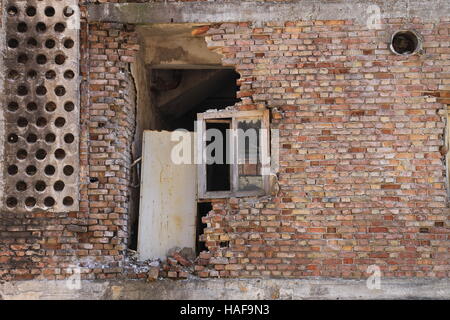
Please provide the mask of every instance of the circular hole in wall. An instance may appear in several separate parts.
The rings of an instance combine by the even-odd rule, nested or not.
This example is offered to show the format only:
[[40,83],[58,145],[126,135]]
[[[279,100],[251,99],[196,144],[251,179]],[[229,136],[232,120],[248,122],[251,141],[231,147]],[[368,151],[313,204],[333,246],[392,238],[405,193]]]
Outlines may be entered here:
[[56,78],[56,72],[54,70],[50,70],[46,72],[45,76],[47,80],[52,80]]
[[44,33],[47,29],[47,27],[45,23],[42,22],[38,22],[40,23],[37,23],[36,27],[36,31],[40,33]]
[[48,112],[53,112],[55,111],[57,107],[55,103],[53,102],[48,102],[45,107],[45,110]]
[[38,136],[36,134],[30,133],[27,137],[27,142],[33,144],[31,143],[36,143],[38,139]]
[[59,128],[63,127],[66,123],[66,122],[65,118],[61,117],[58,117],[55,121],[55,126]]
[[27,74],[27,78],[30,80],[35,80],[37,77],[38,73],[34,70],[29,70]]
[[26,170],[27,175],[32,176],[33,176],[37,173],[37,169],[36,166],[32,165],[31,165],[27,167]]
[[23,117],[19,117],[17,121],[17,123],[18,127],[19,127],[23,128],[28,126],[28,121],[27,119]]
[[32,6],[28,6],[30,7],[27,7],[26,12],[27,15],[31,17],[36,15],[37,12],[36,7]]
[[65,183],[63,181],[59,180],[60,181],[55,182],[54,186],[54,190],[58,192],[59,192],[63,191],[65,187]]
[[71,17],[75,12],[75,10],[71,7],[67,6],[69,7],[65,7],[63,10],[63,13],[65,17]]
[[74,135],[69,133],[70,134],[66,134],[64,137],[64,141],[68,144],[69,144],[73,143],[75,139]]
[[28,58],[27,54],[23,53],[21,53],[18,55],[17,62],[21,64],[26,64],[28,62]]
[[47,39],[45,43],[45,47],[49,49],[50,49],[54,48],[56,44],[55,40],[51,39]]
[[66,102],[64,106],[65,111],[70,112],[72,112],[74,110],[75,106],[73,102]]
[[45,127],[47,124],[47,119],[43,117],[39,117],[36,122],[36,125],[39,127]]
[[68,196],[69,197],[65,197],[63,200],[63,204],[66,206],[72,206],[74,202],[73,198]]
[[55,204],[55,200],[51,197],[47,197],[46,199],[45,197],[44,203],[46,207],[53,207]]
[[38,86],[36,89],[36,94],[40,96],[46,95],[47,94],[47,90],[45,86]]
[[19,138],[17,134],[13,133],[9,135],[7,139],[8,142],[13,144],[18,142]]
[[26,191],[27,189],[27,185],[24,181],[20,181],[18,182],[17,182],[16,186],[16,190],[22,192]]
[[56,171],[55,167],[51,165],[47,165],[44,170],[45,174],[49,176],[53,176],[54,175]]
[[409,30],[402,30],[398,31],[392,35],[391,43],[390,47],[391,51],[398,55],[411,55],[420,51],[422,47],[422,40],[416,32]]
[[73,40],[69,38],[69,39],[64,40],[64,46],[66,49],[70,49],[74,47],[74,42]]
[[60,54],[56,56],[55,59],[55,63],[59,65],[61,65],[65,63],[66,57],[62,54]]
[[40,160],[44,160],[46,158],[47,154],[47,152],[43,149],[39,149],[36,153],[36,159]]
[[74,168],[72,166],[68,165],[66,165],[63,169],[64,174],[67,176],[71,176],[74,172]]
[[36,56],[36,62],[41,65],[42,65],[47,63],[47,57],[45,56],[46,55],[40,54]]
[[15,6],[10,6],[7,8],[7,12],[9,16],[15,16],[17,15],[19,11],[17,7]]
[[24,85],[20,85],[17,90],[17,94],[20,96],[24,96],[28,94],[28,88]]
[[16,155],[17,159],[22,160],[26,159],[28,155],[27,151],[23,149],[22,149],[18,150],[18,151]]
[[18,23],[17,27],[17,31],[21,33],[24,33],[28,31],[28,26],[25,22],[21,22],[19,23]]
[[55,158],[59,160],[61,160],[65,158],[66,156],[66,152],[62,149],[57,149],[55,152]]
[[16,175],[18,172],[18,167],[16,165],[12,165],[8,167],[8,174],[12,176]]
[[8,47],[15,49],[16,48],[19,46],[19,41],[17,39],[13,38],[11,39],[9,39],[8,42]]
[[19,106],[17,102],[10,102],[8,105],[8,109],[10,112],[14,112],[18,110]]
[[46,7],[44,12],[47,17],[53,17],[55,14],[55,10],[54,8],[49,6],[50,7]]
[[18,202],[17,198],[13,197],[8,197],[6,203],[7,201],[7,205],[9,208],[13,208],[17,206]]
[[59,33],[64,32],[65,28],[66,28],[64,23],[56,23],[54,27],[54,31]]
[[46,135],[45,140],[48,143],[54,143],[56,139],[56,135],[52,133],[50,133]]
[[28,208],[32,208],[36,206],[36,199],[32,197],[28,197],[27,199],[26,197],[25,204]]
[[66,94],[66,90],[64,86],[57,86],[54,90],[56,95],[60,97],[65,95]]
[[35,187],[36,191],[41,192],[45,191],[45,190],[47,187],[46,183],[43,181],[38,181],[35,185]]
[[34,102],[29,102],[27,105],[27,109],[29,112],[33,112],[37,110],[38,108],[37,104]]
[[69,80],[74,78],[75,76],[74,72],[71,70],[67,70],[66,72],[65,70],[64,77],[65,79]]
[[13,80],[17,80],[20,76],[19,72],[18,72],[15,70],[10,70],[8,73],[8,79]]
[[30,47],[37,47],[38,43],[36,39],[34,38],[29,38],[27,41],[27,45]]

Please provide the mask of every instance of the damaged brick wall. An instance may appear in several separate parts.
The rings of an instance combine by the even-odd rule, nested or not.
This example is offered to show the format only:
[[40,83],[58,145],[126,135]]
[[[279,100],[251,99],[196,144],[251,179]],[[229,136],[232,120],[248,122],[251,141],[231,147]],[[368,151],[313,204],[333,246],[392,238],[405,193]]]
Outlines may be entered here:
[[[450,83],[449,63],[450,19],[438,23],[413,19],[391,19],[383,22],[382,30],[370,30],[352,21],[296,21],[255,26],[250,23],[220,24],[210,28],[206,37],[210,48],[224,55],[224,64],[234,66],[241,75],[239,96],[242,100],[237,109],[249,109],[264,106],[272,109],[272,127],[281,131],[281,161],[278,179],[280,190],[277,196],[261,198],[214,200],[212,211],[205,220],[209,227],[205,231],[209,252],[204,252],[196,259],[195,272],[202,277],[236,277],[257,276],[290,277],[319,276],[353,278],[365,277],[368,265],[379,265],[384,276],[449,277],[449,221],[444,160],[438,149],[444,145],[445,105],[433,96],[446,96]],[[38,212],[25,214],[2,212],[0,216],[0,279],[59,279],[69,276],[71,266],[82,266],[83,278],[143,277],[147,269],[138,270],[126,267],[125,260],[131,153],[135,119],[135,87],[129,68],[139,47],[132,26],[116,23],[87,23],[83,1],[82,8],[80,72],[81,76],[80,135],[80,211],[66,213]],[[408,57],[395,56],[388,49],[390,33],[402,28],[413,28],[424,37],[424,55]],[[163,275],[178,277],[188,276],[178,262],[172,261],[172,266],[163,265]],[[96,2],[130,2],[126,1],[91,1]]]
[[[208,45],[224,55],[223,63],[234,66],[242,76],[241,95],[245,109],[261,104],[272,109],[272,127],[280,130],[280,149],[279,195],[268,200],[252,199],[233,199],[215,202],[213,211],[207,216],[207,244],[212,254],[209,267],[198,267],[201,276],[280,276],[287,277],[318,276],[352,278],[366,277],[369,265],[379,266],[384,276],[399,277],[448,277],[450,272],[449,257],[449,225],[444,158],[439,151],[444,142],[445,106],[424,91],[449,90],[449,38],[450,19],[443,19],[439,24],[413,19],[390,19],[383,22],[381,30],[369,30],[350,21],[305,21],[268,24],[262,27],[253,27],[248,23],[224,24],[208,31]],[[407,28],[417,30],[424,38],[424,55],[409,57],[393,55],[388,49],[390,36],[394,31]],[[220,248],[220,241],[230,240],[229,248]]]

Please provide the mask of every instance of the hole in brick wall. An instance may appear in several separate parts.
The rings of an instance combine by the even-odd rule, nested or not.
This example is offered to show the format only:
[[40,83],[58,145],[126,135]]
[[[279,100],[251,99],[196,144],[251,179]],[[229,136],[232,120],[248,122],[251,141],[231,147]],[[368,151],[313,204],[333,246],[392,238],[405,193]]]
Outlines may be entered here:
[[11,70],[10,72],[9,70],[8,77],[7,75],[8,79],[12,80],[16,80],[19,79],[20,75],[16,70]]
[[34,38],[29,38],[27,41],[27,45],[30,47],[37,47],[38,43],[36,39]]
[[64,40],[64,46],[66,49],[70,49],[74,47],[74,41],[71,39],[68,39]]
[[18,47],[19,45],[19,41],[17,39],[11,38],[13,39],[8,40],[8,45],[10,48],[14,48],[13,49]]
[[220,247],[223,248],[228,248],[230,244],[230,241],[221,241],[219,244]]
[[68,165],[64,167],[63,171],[66,176],[71,176],[74,172],[74,168],[72,166]]
[[45,76],[47,80],[52,80],[56,78],[56,72],[52,70],[50,70],[46,72]]
[[32,165],[28,166],[27,165],[26,172],[28,176],[33,176],[37,173],[37,169],[36,166]]
[[51,208],[49,207],[53,207],[55,205],[55,201],[53,197],[46,197],[44,201],[45,206]]
[[45,109],[48,112],[53,112],[55,111],[57,107],[55,103],[54,102],[50,102],[46,104]]
[[27,190],[27,185],[24,181],[20,181],[18,182],[17,182],[16,186],[16,190],[20,192],[23,192]]
[[47,62],[47,57],[45,55],[41,54],[39,54],[38,56],[37,54],[36,61],[37,63],[41,65],[46,64]]
[[56,23],[54,27],[54,31],[59,33],[64,32],[65,28],[66,28],[64,23]]
[[45,15],[49,17],[53,17],[55,14],[55,9],[52,7],[46,7],[44,13],[45,11]]
[[27,7],[26,12],[27,15],[31,17],[35,16],[37,12],[36,7],[32,6],[28,6],[30,7]]
[[27,76],[28,80],[34,80],[36,79],[38,74],[37,73],[35,70],[30,70],[29,72],[28,70]]
[[19,117],[17,121],[17,123],[18,127],[22,127],[23,128],[28,126],[28,121],[27,119],[23,117]]
[[74,203],[74,201],[72,197],[68,196],[63,199],[63,204],[66,206],[72,206]]
[[18,110],[19,106],[18,103],[14,102],[10,102],[8,105],[8,109],[10,112],[14,112]]
[[13,208],[17,206],[18,202],[17,198],[13,197],[8,197],[7,200],[7,205],[9,208]]
[[43,117],[39,117],[36,121],[36,125],[39,127],[41,127],[41,128],[46,126],[47,124],[47,119]]
[[22,22],[18,23],[17,27],[17,31],[21,33],[24,33],[28,31],[28,27],[26,23],[25,22]]
[[68,6],[69,7],[65,7],[63,10],[63,13],[65,17],[71,17],[75,12],[76,11],[72,8]]
[[27,158],[28,154],[27,150],[21,149],[17,152],[16,156],[19,160],[23,160]]
[[50,133],[46,135],[45,140],[48,143],[54,143],[56,140],[56,135],[52,133]]
[[41,22],[40,22],[36,24],[36,31],[39,33],[44,33],[47,29],[47,27],[45,23]]
[[68,144],[70,144],[74,142],[75,138],[73,135],[74,134],[66,134],[64,137],[64,141]]
[[58,192],[60,192],[64,190],[65,186],[64,182],[60,180],[56,182],[55,182],[54,186],[54,190]]
[[91,177],[90,179],[90,183],[95,183],[99,182],[99,179],[95,177]]
[[7,12],[9,16],[15,16],[17,15],[19,11],[17,7],[15,6],[10,6],[7,8]]
[[30,208],[35,207],[37,202],[35,198],[31,197],[27,197],[25,201],[25,205]]
[[66,57],[64,55],[60,54],[56,56],[55,59],[55,63],[59,65],[61,65],[65,63]]
[[54,48],[56,44],[55,40],[51,39],[47,39],[45,43],[45,47],[49,49],[50,49]]
[[46,183],[43,181],[38,181],[35,185],[35,187],[36,191],[41,192],[45,191],[45,190],[47,187]]
[[38,136],[36,134],[30,133],[27,137],[27,142],[30,143],[36,143],[38,139]]
[[47,94],[47,90],[45,86],[38,86],[36,89],[36,93],[38,96],[42,96]]
[[38,108],[37,104],[34,102],[29,102],[27,105],[27,109],[29,112],[33,112],[37,110]]
[[7,141],[10,143],[17,143],[19,139],[18,135],[16,134],[10,134],[8,137]]
[[12,165],[8,167],[8,174],[14,176],[12,175],[16,175],[18,172],[18,167],[16,165]]
[[60,128],[64,126],[66,122],[65,118],[61,117],[58,117],[55,121],[55,126],[59,128]]
[[401,55],[409,55],[413,54],[417,52],[421,49],[421,40],[417,33],[413,31],[403,30],[397,32],[393,34],[390,47],[392,51],[396,54]]
[[20,96],[24,96],[28,94],[28,88],[24,85],[20,85],[22,86],[19,86],[17,90],[17,94]]
[[36,155],[35,155],[37,160],[41,160],[41,161],[45,159],[47,156],[47,151],[43,149],[39,149],[36,153]]
[[65,95],[66,94],[66,90],[64,86],[57,86],[54,91],[55,91],[55,94],[60,97]]
[[74,103],[70,102],[66,102],[64,106],[65,111],[70,112],[72,112],[73,111],[75,107]]
[[49,166],[46,166],[44,170],[46,175],[51,176],[53,176],[55,174],[56,170],[57,169],[53,166],[51,165],[47,165]]
[[62,149],[57,149],[55,152],[55,158],[59,160],[61,160],[65,158],[66,156],[66,152]]
[[28,62],[28,58],[27,54],[23,53],[22,53],[18,55],[17,62],[21,64],[26,64]]
[[67,70],[66,72],[65,70],[64,77],[65,79],[69,80],[74,78],[75,76],[74,72],[71,70]]

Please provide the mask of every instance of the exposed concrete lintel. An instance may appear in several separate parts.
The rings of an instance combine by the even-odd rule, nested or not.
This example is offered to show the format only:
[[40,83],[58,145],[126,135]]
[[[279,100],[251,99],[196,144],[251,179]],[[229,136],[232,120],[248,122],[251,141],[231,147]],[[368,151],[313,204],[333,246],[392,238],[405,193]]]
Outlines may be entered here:
[[432,0],[428,1],[418,0],[383,1],[352,0],[320,3],[322,2],[315,0],[294,0],[288,3],[270,2],[240,1],[188,2],[152,3],[125,3],[119,4],[115,3],[93,4],[88,4],[88,19],[92,22],[115,22],[135,24],[166,23],[207,23],[230,22],[253,22],[257,24],[272,21],[321,20],[354,19],[358,22],[364,24],[379,10],[383,18],[418,17],[428,21],[433,21],[450,16],[450,6],[447,0]]

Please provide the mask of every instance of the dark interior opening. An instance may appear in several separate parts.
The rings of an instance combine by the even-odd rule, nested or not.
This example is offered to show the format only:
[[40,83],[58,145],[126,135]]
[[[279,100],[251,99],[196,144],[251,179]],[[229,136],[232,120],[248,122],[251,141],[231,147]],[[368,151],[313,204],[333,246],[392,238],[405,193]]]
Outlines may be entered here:
[[[223,119],[223,122],[206,122],[206,130],[213,129],[218,130],[224,138],[222,145],[221,155],[217,154],[218,149],[215,149],[210,153],[215,163],[206,165],[206,187],[207,191],[230,191],[231,181],[230,166],[229,155],[229,151],[227,147],[229,143],[228,131],[231,127],[231,119]],[[210,141],[205,144],[208,146],[216,142],[215,137],[212,137]]]
[[[146,81],[142,83],[147,86],[138,88],[146,91],[149,99],[144,108],[142,119],[138,119],[140,130],[160,130],[173,131],[180,128],[193,132],[198,113],[202,113],[212,109],[220,110],[234,105],[240,101],[236,94],[239,89],[237,82],[240,76],[234,69],[213,67],[209,69],[196,67],[179,69],[154,68],[147,65],[146,74]],[[130,224],[129,249],[137,250],[138,229],[139,223],[140,171],[140,164],[136,164],[133,168],[132,196],[132,207],[130,215]],[[210,185],[213,191],[218,190],[229,190],[229,164],[228,169],[224,166],[213,166],[208,170],[212,170]],[[141,154],[140,147],[137,147],[136,158]],[[220,131],[226,129],[222,126],[218,127]],[[222,180],[227,183],[221,184]],[[142,135],[140,131],[136,134]]]
[[394,36],[392,42],[392,47],[394,51],[398,54],[406,55],[411,54],[413,54],[417,49],[419,44],[419,40],[416,34],[410,31],[398,31]]
[[205,241],[201,241],[201,237],[204,233],[204,230],[207,226],[202,220],[203,217],[207,216],[207,215],[212,209],[212,203],[210,202],[200,202],[202,203],[198,203],[197,210],[196,234],[196,254],[198,255],[202,252],[208,250]]

